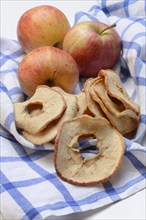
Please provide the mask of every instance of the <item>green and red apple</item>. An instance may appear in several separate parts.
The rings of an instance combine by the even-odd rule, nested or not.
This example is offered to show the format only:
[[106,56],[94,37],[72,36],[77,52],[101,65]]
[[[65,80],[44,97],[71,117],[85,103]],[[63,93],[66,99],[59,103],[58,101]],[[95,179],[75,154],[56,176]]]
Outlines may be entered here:
[[35,91],[37,86],[42,85],[54,86],[58,86],[65,90],[66,92],[71,93],[73,92],[78,82],[79,76],[79,72],[78,67],[76,63],[73,58],[69,54],[62,50],[61,49],[50,46],[43,46],[45,47],[40,47],[35,49],[27,54],[20,63],[19,65],[18,72],[18,79],[21,87],[23,91],[26,95],[31,96],[33,95]]
[[98,73],[100,69],[103,69],[112,68],[118,59],[120,55],[121,47],[121,40],[118,34],[113,28],[116,24],[109,26],[100,22],[92,21],[86,21],[77,24],[70,29],[65,36],[63,43],[63,50],[64,50],[70,54],[75,60],[78,65],[79,69],[80,75],[86,77],[97,76]]
[[70,25],[67,18],[62,11],[52,6],[46,5],[41,6],[35,7],[27,11],[20,17],[17,28],[17,32],[18,40],[21,46],[26,53],[27,53],[36,48],[43,46],[53,46],[61,48],[62,44],[62,42],[66,33],[69,29]]

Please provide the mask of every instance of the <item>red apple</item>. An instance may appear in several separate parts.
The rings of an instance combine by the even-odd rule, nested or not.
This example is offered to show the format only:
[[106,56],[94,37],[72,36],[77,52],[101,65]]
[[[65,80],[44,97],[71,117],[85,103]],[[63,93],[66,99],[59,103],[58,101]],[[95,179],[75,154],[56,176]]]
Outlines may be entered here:
[[43,6],[39,6],[31,9],[25,12],[21,17],[18,23],[17,30],[18,41],[26,53],[27,53],[33,49],[43,46],[53,46],[60,47],[66,33],[70,27],[69,23],[66,17],[63,12],[62,12],[58,9],[52,6],[45,5]]
[[64,39],[63,44],[63,49],[71,55],[75,60],[78,65],[81,77],[82,76],[89,77],[93,76],[97,76],[98,73],[100,69],[103,69],[112,68],[115,63],[118,59],[120,54],[121,48],[121,41],[119,36],[117,32],[112,28],[116,25],[114,24],[108,27],[107,25],[100,22],[92,21],[87,21],[79,23],[71,28],[67,33]]
[[78,82],[79,76],[79,72],[78,67],[76,63],[72,57],[69,54],[62,50],[51,46],[44,46],[46,47],[42,47],[35,49],[26,55],[23,59],[19,65],[18,72],[18,79],[21,87],[23,91],[26,95],[31,96],[33,95],[37,86],[42,85],[55,86],[59,86],[66,91],[66,92],[71,93],[73,92]]

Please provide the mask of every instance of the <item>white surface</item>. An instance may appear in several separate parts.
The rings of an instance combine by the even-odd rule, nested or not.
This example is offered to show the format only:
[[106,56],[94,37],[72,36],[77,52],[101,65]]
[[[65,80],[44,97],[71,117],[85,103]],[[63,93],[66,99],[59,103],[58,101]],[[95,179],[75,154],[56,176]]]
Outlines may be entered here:
[[[17,39],[16,30],[18,21],[21,15],[27,10],[35,6],[49,4],[58,8],[63,11],[69,20],[72,26],[74,22],[74,16],[75,12],[80,10],[87,11],[91,5],[96,4],[96,1],[83,1],[85,0],[79,1],[37,1],[39,0],[33,1],[29,1],[25,0],[23,1],[19,0],[15,1],[9,0],[11,1],[1,0],[1,36],[11,39]],[[93,220],[97,219],[104,220],[108,219],[127,220],[146,220],[146,213],[145,209],[146,205],[146,190],[142,190],[134,195],[119,202],[105,207],[89,211],[83,213],[73,214],[62,217],[51,217],[46,219],[56,220],[59,219],[59,220],[64,219],[64,220],[69,219],[76,219]],[[0,219],[4,219],[1,215]]]

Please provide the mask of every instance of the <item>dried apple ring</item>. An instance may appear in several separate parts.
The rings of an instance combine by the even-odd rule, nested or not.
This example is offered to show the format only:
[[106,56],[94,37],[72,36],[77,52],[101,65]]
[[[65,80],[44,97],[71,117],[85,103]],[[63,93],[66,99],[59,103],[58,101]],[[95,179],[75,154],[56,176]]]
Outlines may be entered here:
[[108,93],[111,97],[113,97],[122,102],[126,109],[132,109],[138,116],[140,112],[140,108],[139,105],[132,100],[126,91],[120,80],[119,76],[112,70],[110,69],[106,69],[108,70],[100,70],[99,75],[100,76],[104,78],[105,87]]
[[98,95],[95,91],[96,90],[92,89],[91,94],[92,97],[95,102],[97,102],[101,108],[112,125],[114,127],[123,135],[128,133],[136,129],[137,125],[137,121],[135,120],[136,114],[131,109],[127,109],[122,112],[120,112],[118,116],[115,116],[111,111],[106,108],[106,104],[100,99]]
[[92,89],[91,85],[94,80],[93,78],[90,78],[86,80],[84,87],[86,99],[88,108],[91,113],[97,117],[104,117],[104,114],[101,108],[100,109],[100,105],[96,102],[95,102],[91,96],[90,91]]
[[[43,130],[48,124],[57,119],[61,116],[64,111],[66,107],[66,103],[63,96],[56,91],[55,91],[51,89],[47,86],[38,86],[35,93],[28,101],[18,103],[14,103],[14,108],[16,127],[20,128],[30,133],[31,134],[35,134]],[[60,108],[56,107],[56,102],[58,107]]]
[[[38,133],[34,135],[29,133],[25,131],[23,131],[23,134],[26,139],[32,143],[38,145],[45,144],[54,140],[57,134],[57,131],[61,125],[64,121],[75,117],[77,113],[77,103],[76,98],[74,95],[67,93],[62,89],[59,87],[52,87],[52,89],[60,93],[64,97],[67,106],[65,110],[59,119],[56,120],[49,124],[45,129]],[[56,105],[59,109],[60,106],[57,105],[57,102]]]
[[[55,144],[55,154],[54,159],[56,172],[62,179],[72,184],[85,186],[88,185],[94,185],[98,183],[102,183],[108,181],[115,173],[119,167],[122,161],[123,156],[125,149],[125,145],[124,140],[121,134],[112,127],[109,122],[105,118],[101,117],[91,117],[86,115],[82,115],[70,120],[64,122],[56,139]],[[79,150],[79,146],[78,141],[79,137],[86,135],[91,135],[95,136],[98,141],[96,147],[100,152],[93,158],[83,160]]]
[[100,107],[105,114],[108,119],[115,128],[123,135],[128,133],[131,132],[136,129],[139,121],[139,106],[130,98],[125,89],[121,83],[119,76],[114,72],[111,70],[101,70],[98,77],[93,80],[90,86],[89,92],[92,98]]
[[78,109],[77,116],[82,115],[87,111],[88,107],[87,105],[85,93],[82,91],[81,92],[75,95],[77,99]]
[[81,92],[75,95],[77,99],[78,110],[77,115],[78,116],[85,114],[92,116],[94,115],[90,112],[90,111],[87,104],[85,92],[83,91],[81,91]]

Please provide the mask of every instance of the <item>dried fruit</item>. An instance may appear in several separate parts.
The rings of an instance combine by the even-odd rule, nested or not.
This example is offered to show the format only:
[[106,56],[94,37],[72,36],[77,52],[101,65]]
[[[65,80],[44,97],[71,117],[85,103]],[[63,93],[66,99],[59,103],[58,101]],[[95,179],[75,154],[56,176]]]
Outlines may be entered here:
[[[61,116],[66,107],[66,103],[62,95],[46,86],[38,86],[36,90],[35,94],[28,100],[24,102],[14,103],[14,109],[16,126],[19,128],[23,129],[31,134],[35,134],[43,130],[48,124],[57,119]],[[56,108],[56,104],[60,107],[58,108],[57,106]]]
[[[45,129],[38,133],[34,135],[29,133],[25,131],[23,133],[24,137],[29,141],[34,144],[39,145],[51,142],[52,140],[53,142],[57,134],[57,132],[61,125],[64,121],[75,117],[77,113],[77,103],[76,98],[74,95],[67,93],[62,89],[59,87],[52,87],[52,90],[56,91],[63,96],[66,103],[66,108],[65,110],[59,119],[56,120],[49,124]],[[56,102],[56,108],[60,108],[60,107]]]
[[[56,171],[59,176],[64,180],[70,183],[77,185],[93,185],[98,183],[102,183],[108,181],[115,173],[119,167],[121,163],[125,148],[124,140],[121,134],[113,128],[110,124],[105,118],[101,117],[95,117],[93,118],[87,115],[83,115],[70,120],[64,122],[56,139],[55,144],[55,155],[54,159]],[[84,136],[85,135],[94,135],[98,142],[96,148],[100,151],[94,158],[88,159],[83,160],[80,152],[78,140],[80,136]]]

